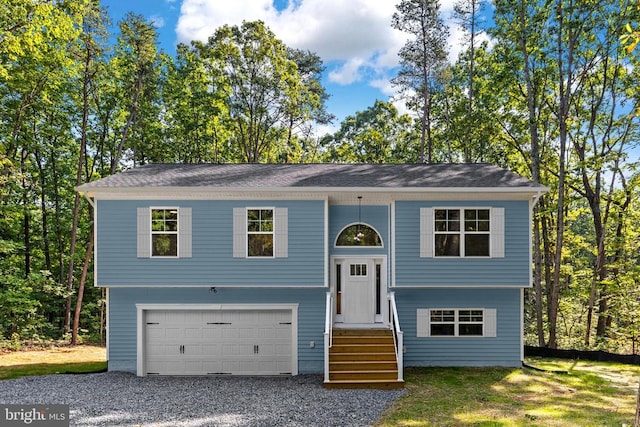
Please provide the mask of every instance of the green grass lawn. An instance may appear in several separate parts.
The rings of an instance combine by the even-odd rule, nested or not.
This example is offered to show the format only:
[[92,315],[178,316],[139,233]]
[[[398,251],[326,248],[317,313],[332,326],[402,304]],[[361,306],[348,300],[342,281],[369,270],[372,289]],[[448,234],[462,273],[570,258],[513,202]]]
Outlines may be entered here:
[[640,367],[608,363],[529,358],[528,364],[554,372],[543,372],[526,368],[413,368],[404,370],[408,393],[391,407],[378,422],[378,426],[586,426],[614,426],[633,425]]
[[65,373],[75,373],[98,372],[107,368],[105,347],[83,345],[72,347],[58,347],[42,350],[14,351],[0,354],[0,380],[29,376]]
[[[640,367],[620,364],[552,359],[528,358],[526,363],[549,372],[525,368],[411,368],[405,370],[407,394],[393,404],[378,422],[377,426],[536,426],[542,427],[613,426],[633,425]],[[104,347],[78,346],[34,351],[22,351],[0,354],[0,380],[26,376],[73,372],[95,372],[106,368]]]

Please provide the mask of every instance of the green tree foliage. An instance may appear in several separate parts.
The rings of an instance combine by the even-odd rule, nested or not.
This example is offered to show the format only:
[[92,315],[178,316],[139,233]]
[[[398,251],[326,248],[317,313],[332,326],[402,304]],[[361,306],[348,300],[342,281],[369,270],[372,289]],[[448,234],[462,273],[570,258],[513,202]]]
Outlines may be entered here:
[[[228,116],[225,121],[229,127],[229,149],[232,158],[251,163],[272,162],[300,155],[292,152],[291,135],[295,126],[319,117],[316,113],[321,108],[324,96],[315,83],[317,73],[311,67],[303,68],[304,55],[288,49],[261,21],[245,22],[240,26],[224,26],[218,29],[205,45],[199,45],[199,53],[209,73],[215,73],[216,90],[222,92],[226,106],[225,112]],[[295,60],[290,56],[299,60],[301,68]],[[308,73],[303,78],[301,71]],[[318,61],[312,59],[311,64]]]
[[479,146],[479,152],[482,153],[487,139],[480,137],[476,139],[471,131],[477,127],[483,122],[474,120],[475,100],[475,70],[477,39],[479,34],[483,8],[484,4],[482,0],[458,0],[454,6],[454,15],[464,32],[466,46],[468,47],[466,51],[466,72],[467,82],[466,91],[467,95],[466,122],[464,129],[466,129],[465,141],[462,152],[464,160],[468,162],[472,160],[471,148],[475,145]]
[[149,130],[149,125],[153,126],[159,120],[159,109],[153,107],[159,96],[160,56],[157,50],[157,34],[155,28],[141,16],[130,13],[119,23],[120,33],[115,49],[115,56],[111,59],[110,68],[113,73],[116,100],[119,107],[116,111],[122,123],[118,133],[117,144],[112,151],[110,172],[113,173],[117,170],[126,150],[134,163],[146,163],[146,152],[154,142],[154,132]]
[[347,117],[341,124],[340,128],[334,135],[328,135],[322,139],[321,145],[325,151],[326,160],[332,162],[371,163],[417,162],[419,156],[419,135],[415,133],[411,118],[407,115],[399,115],[398,111],[391,103],[376,101],[374,105],[363,111]]
[[[611,263],[620,257],[610,244],[617,239],[618,229],[613,225],[629,215],[628,206],[615,201],[623,183],[636,173],[634,164],[627,161],[625,153],[634,152],[638,122],[630,113],[635,107],[635,94],[632,88],[635,71],[634,60],[620,56],[619,31],[630,10],[624,3],[614,1],[598,2],[555,2],[552,9],[537,1],[496,2],[496,27],[492,30],[498,41],[495,49],[505,69],[514,77],[504,80],[505,99],[502,116],[510,147],[518,151],[532,178],[551,187],[551,192],[541,200],[534,221],[534,293],[532,301],[536,311],[529,316],[536,321],[537,344],[552,346],[614,346],[610,332],[617,327],[617,314],[609,303],[614,297],[608,293],[614,287],[616,295],[623,289],[617,286],[627,280],[611,280]],[[595,326],[596,340],[591,338]]]
[[445,47],[448,31],[441,18],[438,0],[403,0],[396,6],[397,11],[392,18],[392,27],[409,34],[410,38],[400,51],[400,69],[395,77],[391,81],[394,86],[398,87],[407,100],[407,106],[420,117],[421,140],[419,161],[431,163],[433,159],[432,123],[433,95],[441,86],[441,72],[446,59],[446,52]]
[[164,119],[167,124],[163,140],[165,147],[161,152],[167,160],[194,163],[205,162],[222,163],[230,161],[227,143],[230,139],[228,119],[228,107],[223,93],[220,89],[221,85],[221,75],[216,69],[212,69],[200,54],[204,47],[201,43],[195,41],[191,47],[182,44],[178,45],[175,59],[169,62],[163,89],[164,111]]
[[173,58],[158,50],[156,29],[141,16],[128,14],[112,35],[106,32],[108,17],[96,1],[0,0],[0,307],[0,340],[59,339],[70,329],[74,342],[104,337],[104,292],[84,284],[92,282],[92,213],[89,205],[75,194],[74,186],[136,165],[151,162],[294,162],[317,161],[378,163],[488,161],[507,167],[551,188],[538,202],[533,217],[533,287],[526,294],[525,331],[527,343],[563,347],[598,348],[621,352],[637,352],[640,335],[639,185],[637,93],[638,59],[624,35],[626,23],[638,22],[637,5],[615,0],[579,1],[495,0],[490,44],[475,43],[477,1],[459,1],[458,14],[468,32],[466,48],[453,64],[446,64],[446,33],[436,0],[400,0],[391,25],[410,36],[400,53],[401,66],[393,81],[415,117],[400,114],[391,103],[380,101],[345,118],[337,131],[318,140],[314,135],[316,124],[329,124],[333,118],[325,109],[327,94],[321,83],[323,63],[316,53],[288,48],[260,21],[220,27],[207,41],[179,45]]

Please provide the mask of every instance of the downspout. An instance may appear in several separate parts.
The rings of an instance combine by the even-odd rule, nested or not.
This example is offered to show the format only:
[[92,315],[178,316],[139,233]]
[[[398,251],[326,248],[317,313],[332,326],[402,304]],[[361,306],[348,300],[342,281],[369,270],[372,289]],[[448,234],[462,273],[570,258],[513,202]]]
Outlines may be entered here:
[[[546,191],[537,190],[539,191],[532,197],[530,204],[529,217],[529,259],[533,261],[533,238],[531,228],[533,224],[533,216],[534,210],[540,199]],[[520,288],[520,317],[521,315],[520,324],[520,359],[524,364],[524,292],[524,288]],[[533,285],[533,269],[532,266],[529,270],[529,283]]]
[[93,255],[94,275],[93,273],[94,281],[94,287],[98,286],[96,270],[97,266],[97,248],[98,250],[97,241],[97,213],[95,200],[93,200],[89,197],[87,193],[76,189],[76,190],[80,194],[85,198],[92,208],[93,212],[93,222],[94,232]]

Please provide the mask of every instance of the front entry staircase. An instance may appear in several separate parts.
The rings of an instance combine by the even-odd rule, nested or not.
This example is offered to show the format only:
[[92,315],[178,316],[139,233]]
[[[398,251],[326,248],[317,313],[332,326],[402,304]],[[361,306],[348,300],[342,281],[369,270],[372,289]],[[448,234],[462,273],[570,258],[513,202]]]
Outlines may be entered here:
[[333,328],[332,333],[332,344],[329,350],[329,368],[328,379],[324,383],[324,388],[360,388],[393,389],[404,387],[404,381],[399,379],[398,372],[398,362],[396,356],[396,348],[392,329],[343,329]]

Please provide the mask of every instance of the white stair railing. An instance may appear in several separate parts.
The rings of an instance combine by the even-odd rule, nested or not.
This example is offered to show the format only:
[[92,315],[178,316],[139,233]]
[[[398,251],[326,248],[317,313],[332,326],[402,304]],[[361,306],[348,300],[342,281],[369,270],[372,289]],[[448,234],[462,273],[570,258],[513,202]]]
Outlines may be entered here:
[[398,371],[398,381],[403,381],[403,331],[401,331],[399,321],[395,297],[395,292],[390,292],[387,297],[389,301],[389,321],[391,325],[393,333],[396,355]]
[[331,292],[327,292],[326,297],[325,329],[324,332],[324,381],[329,383],[329,357],[330,349],[332,346],[333,336],[332,338],[333,318],[333,298]]

